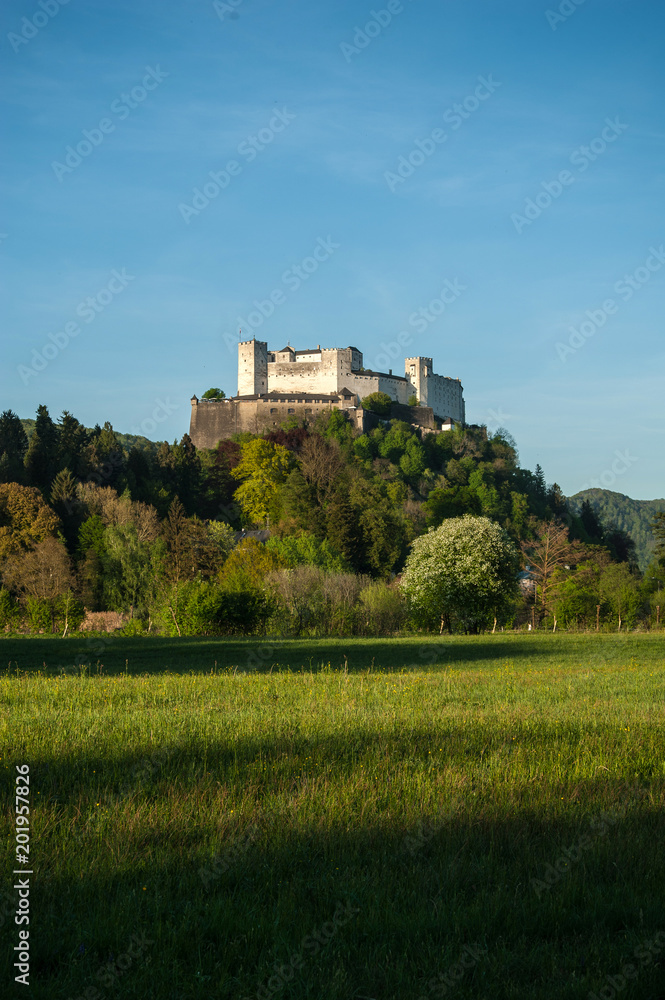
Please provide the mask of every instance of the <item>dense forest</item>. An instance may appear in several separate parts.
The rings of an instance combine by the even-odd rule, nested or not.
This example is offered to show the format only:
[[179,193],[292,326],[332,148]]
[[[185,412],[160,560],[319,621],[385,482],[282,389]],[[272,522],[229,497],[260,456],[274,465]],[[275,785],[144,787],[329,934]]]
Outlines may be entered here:
[[342,411],[332,410],[307,427],[291,421],[263,436],[240,434],[210,450],[197,450],[187,434],[173,445],[119,435],[109,423],[88,429],[66,410],[56,422],[42,405],[34,421],[22,421],[9,410],[0,415],[0,628],[6,631],[59,631],[116,626],[133,633],[198,634],[387,634],[430,627],[414,616],[400,579],[413,541],[453,519],[468,516],[497,523],[524,568],[503,603],[498,627],[654,627],[660,619],[665,571],[665,515],[656,523],[657,552],[645,574],[639,573],[634,544],[619,524],[605,525],[589,502],[570,505],[556,484],[547,484],[542,469],[521,469],[514,441],[505,430],[489,435],[485,426],[469,426],[442,433],[425,433],[408,423],[385,418],[369,434],[356,434]]
[[629,535],[635,544],[636,561],[643,573],[653,560],[657,542],[653,529],[654,518],[657,513],[665,510],[665,499],[645,500],[635,500],[622,494],[606,489],[589,489],[576,494],[568,500],[571,511],[577,514],[581,511],[584,500],[588,502],[599,519],[606,525],[612,525]]

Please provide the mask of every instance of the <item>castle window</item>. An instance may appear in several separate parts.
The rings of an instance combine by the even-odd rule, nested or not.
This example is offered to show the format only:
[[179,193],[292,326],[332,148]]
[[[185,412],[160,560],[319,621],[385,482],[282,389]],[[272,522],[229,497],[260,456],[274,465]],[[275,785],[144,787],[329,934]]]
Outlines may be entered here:
[[295,408],[288,408],[287,412],[290,414],[295,413]]
[[306,414],[310,414],[312,413],[312,409],[310,408],[306,408],[305,411]]
[[271,408],[270,411],[271,414],[273,414],[277,412],[277,408]]

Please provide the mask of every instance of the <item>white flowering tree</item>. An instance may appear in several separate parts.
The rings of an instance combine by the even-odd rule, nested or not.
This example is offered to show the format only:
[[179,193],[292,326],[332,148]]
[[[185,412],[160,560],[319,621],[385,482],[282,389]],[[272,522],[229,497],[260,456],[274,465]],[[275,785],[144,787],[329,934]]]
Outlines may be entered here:
[[425,627],[460,628],[475,633],[505,611],[517,588],[517,575],[519,568],[519,555],[505,531],[489,518],[466,515],[462,517],[447,519],[437,528],[414,540],[400,584],[409,602],[415,619]]

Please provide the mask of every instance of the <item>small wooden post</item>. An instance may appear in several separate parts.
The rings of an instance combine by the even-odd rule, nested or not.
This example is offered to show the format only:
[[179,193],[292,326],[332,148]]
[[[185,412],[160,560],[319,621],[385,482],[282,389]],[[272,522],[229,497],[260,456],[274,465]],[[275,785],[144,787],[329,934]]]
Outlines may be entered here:
[[600,606],[599,604],[596,608],[596,613],[597,611],[596,618],[596,630],[598,633],[599,629],[599,620]]

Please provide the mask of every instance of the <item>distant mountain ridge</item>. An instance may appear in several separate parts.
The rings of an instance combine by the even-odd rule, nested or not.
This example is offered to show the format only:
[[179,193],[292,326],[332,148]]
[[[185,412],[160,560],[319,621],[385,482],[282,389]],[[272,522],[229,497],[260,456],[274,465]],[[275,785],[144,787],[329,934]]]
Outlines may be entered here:
[[575,514],[579,513],[584,500],[588,500],[594,511],[606,527],[615,526],[629,534],[635,543],[638,565],[643,572],[652,560],[656,542],[650,527],[656,512],[665,510],[665,499],[643,500],[635,500],[625,495],[607,489],[593,488],[581,491],[568,499],[571,510]]

